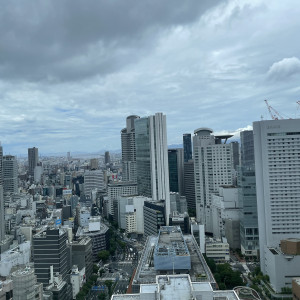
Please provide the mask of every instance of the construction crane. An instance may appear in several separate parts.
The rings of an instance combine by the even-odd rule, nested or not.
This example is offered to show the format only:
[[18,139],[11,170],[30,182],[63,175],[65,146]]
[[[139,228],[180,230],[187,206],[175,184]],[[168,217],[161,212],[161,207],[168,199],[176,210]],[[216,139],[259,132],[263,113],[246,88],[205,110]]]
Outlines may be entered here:
[[[266,104],[271,117],[273,120],[284,119],[271,105],[270,106],[267,100],[264,100]],[[300,103],[299,104],[300,106]]]

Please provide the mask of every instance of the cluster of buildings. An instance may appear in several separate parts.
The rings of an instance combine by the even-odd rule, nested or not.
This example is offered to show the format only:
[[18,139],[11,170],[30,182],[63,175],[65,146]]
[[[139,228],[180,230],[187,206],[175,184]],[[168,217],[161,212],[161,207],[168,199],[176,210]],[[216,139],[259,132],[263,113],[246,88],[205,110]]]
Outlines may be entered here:
[[166,117],[161,112],[148,117],[130,116],[126,118],[126,127],[121,130],[122,154],[111,154],[107,151],[103,156],[87,158],[73,158],[69,151],[66,157],[39,157],[37,147],[28,149],[28,159],[18,159],[11,155],[3,155],[3,150],[0,146],[0,279],[0,300],[3,295],[18,297],[18,287],[28,284],[27,291],[46,298],[73,299],[92,272],[92,267],[99,251],[109,249],[109,231],[102,218],[107,218],[133,237],[145,239],[145,248],[134,277],[132,286],[135,293],[146,294],[164,293],[168,290],[165,281],[184,286],[193,294],[201,284],[210,296],[214,294],[215,282],[203,258],[203,253],[217,262],[225,262],[230,260],[230,249],[241,249],[242,255],[259,258],[262,272],[270,277],[270,285],[276,293],[285,287],[291,287],[292,278],[300,276],[300,216],[300,167],[300,120],[296,119],[253,122],[253,130],[241,131],[239,141],[230,141],[231,135],[214,135],[212,129],[204,127],[196,129],[193,136],[189,133],[183,134],[183,148],[168,149]]

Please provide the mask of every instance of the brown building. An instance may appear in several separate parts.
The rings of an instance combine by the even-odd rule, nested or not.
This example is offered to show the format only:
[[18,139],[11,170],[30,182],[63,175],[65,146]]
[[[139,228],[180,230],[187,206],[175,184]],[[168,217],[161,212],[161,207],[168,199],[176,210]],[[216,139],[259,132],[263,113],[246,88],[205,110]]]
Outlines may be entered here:
[[281,240],[281,250],[284,254],[293,255],[300,255],[300,239],[292,238],[294,239],[291,239]]
[[292,286],[293,300],[300,300],[300,278],[294,278],[292,281]]

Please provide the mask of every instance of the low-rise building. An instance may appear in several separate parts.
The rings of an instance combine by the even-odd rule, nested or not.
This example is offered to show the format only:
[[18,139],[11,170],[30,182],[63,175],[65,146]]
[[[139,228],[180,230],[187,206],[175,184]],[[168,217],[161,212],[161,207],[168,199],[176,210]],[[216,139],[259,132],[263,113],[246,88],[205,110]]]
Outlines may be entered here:
[[170,299],[174,300],[193,299],[213,300],[220,299],[235,300],[239,300],[239,298],[235,291],[231,290],[221,291],[217,291],[213,290],[211,283],[207,282],[193,282],[189,274],[183,274],[179,275],[160,275],[156,276],[156,282],[149,284],[142,284],[140,287],[139,293],[133,294],[113,295],[110,300],[143,300]]
[[215,262],[222,263],[229,262],[230,260],[230,252],[229,245],[227,242],[226,238],[219,239],[208,238],[206,241],[205,245],[206,251],[206,256],[215,260]]
[[95,218],[90,218],[88,227],[79,227],[77,231],[76,236],[77,238],[82,237],[87,237],[91,238],[92,242],[92,249],[94,261],[96,261],[98,253],[103,250],[107,250],[109,247],[109,229],[106,225],[101,222],[100,221],[100,217],[93,217]]

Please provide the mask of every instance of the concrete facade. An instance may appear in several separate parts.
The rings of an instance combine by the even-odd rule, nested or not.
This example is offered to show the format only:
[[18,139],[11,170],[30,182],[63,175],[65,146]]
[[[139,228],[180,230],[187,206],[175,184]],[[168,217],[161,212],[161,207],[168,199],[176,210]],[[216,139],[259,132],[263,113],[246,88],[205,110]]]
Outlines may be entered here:
[[[279,247],[281,240],[300,237],[300,163],[299,159],[300,145],[300,119],[289,119],[287,120],[275,120],[255,122],[253,124],[257,197],[260,253],[261,271],[270,276],[270,283],[275,291],[281,291],[281,287],[291,286],[292,278],[288,277],[293,269],[288,269],[286,266],[294,267],[299,259],[296,255],[293,260],[287,260],[284,256],[275,254],[270,249]],[[291,274],[295,276],[299,275],[300,270],[298,266],[297,272]]]

